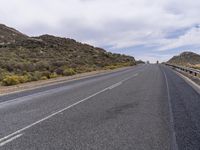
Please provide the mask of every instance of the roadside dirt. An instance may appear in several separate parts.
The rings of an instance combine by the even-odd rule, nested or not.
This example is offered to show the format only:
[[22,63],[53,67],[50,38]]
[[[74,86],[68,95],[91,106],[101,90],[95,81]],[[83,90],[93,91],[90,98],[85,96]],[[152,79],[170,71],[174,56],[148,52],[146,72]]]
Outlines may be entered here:
[[4,95],[17,92],[28,90],[34,89],[46,86],[53,85],[68,81],[73,80],[80,79],[86,77],[87,77],[104,73],[114,72],[128,68],[130,67],[122,67],[124,68],[120,68],[112,70],[106,70],[94,71],[80,74],[72,75],[74,76],[61,77],[45,80],[43,80],[31,82],[26,83],[12,86],[0,86],[0,95]]

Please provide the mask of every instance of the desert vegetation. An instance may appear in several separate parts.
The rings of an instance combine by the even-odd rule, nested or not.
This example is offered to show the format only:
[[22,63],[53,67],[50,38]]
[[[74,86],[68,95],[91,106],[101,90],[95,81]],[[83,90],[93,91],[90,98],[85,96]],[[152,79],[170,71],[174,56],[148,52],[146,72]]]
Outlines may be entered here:
[[172,57],[168,62],[168,63],[177,65],[182,66],[188,67],[196,69],[200,69],[200,55],[192,52],[184,52],[180,54],[180,55]]
[[200,68],[200,55],[192,52],[184,52],[180,54],[180,55],[172,57],[168,62],[168,63],[182,66],[190,67],[198,69]]
[[49,35],[45,35],[37,37],[29,37],[13,29],[9,30],[9,28],[4,26],[2,28],[0,25],[0,33],[5,35],[1,36],[0,43],[0,84],[5,86],[14,85],[27,82],[33,81],[44,80],[57,77],[64,76],[69,76],[81,73],[105,69],[114,69],[126,66],[135,65],[135,59],[132,57],[108,52],[103,49],[94,47],[87,44],[83,44],[72,39],[62,38]]

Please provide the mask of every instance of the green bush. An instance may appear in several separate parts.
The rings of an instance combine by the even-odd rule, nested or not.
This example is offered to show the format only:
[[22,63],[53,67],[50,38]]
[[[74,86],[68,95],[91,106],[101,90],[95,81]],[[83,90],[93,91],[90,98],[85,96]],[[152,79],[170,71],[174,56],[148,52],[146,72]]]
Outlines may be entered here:
[[67,68],[69,69],[65,69],[63,72],[63,75],[68,76],[75,75],[76,73],[74,69],[70,68]]
[[36,71],[32,73],[30,77],[31,78],[30,81],[37,81],[41,79],[42,75],[42,73],[38,71]]

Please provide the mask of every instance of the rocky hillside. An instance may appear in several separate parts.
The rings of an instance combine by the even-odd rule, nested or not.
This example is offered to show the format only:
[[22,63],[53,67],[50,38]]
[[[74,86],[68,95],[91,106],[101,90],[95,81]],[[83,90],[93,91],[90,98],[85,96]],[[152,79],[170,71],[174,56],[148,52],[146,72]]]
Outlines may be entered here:
[[57,37],[50,35],[44,35],[37,37],[30,37],[21,33],[14,29],[8,27],[4,25],[0,25],[0,80],[1,84],[8,85],[16,84],[26,82],[37,80],[52,78],[59,76],[63,76],[72,75],[78,73],[86,72],[95,70],[106,69],[113,69],[119,67],[126,66],[135,65],[135,60],[133,57],[107,52],[103,49],[94,47],[87,44],[83,44],[72,39]]
[[184,53],[179,54],[181,55],[175,56],[168,61],[168,63],[180,65],[196,65],[200,64],[200,55],[192,52],[182,52]]
[[168,61],[167,63],[178,65],[183,66],[189,67],[197,69],[200,69],[200,55],[192,52],[182,52],[184,53],[179,54],[181,55],[175,56]]
[[27,36],[12,28],[6,26],[2,24],[0,24],[0,45],[8,44],[13,43],[17,40],[21,40],[27,38]]

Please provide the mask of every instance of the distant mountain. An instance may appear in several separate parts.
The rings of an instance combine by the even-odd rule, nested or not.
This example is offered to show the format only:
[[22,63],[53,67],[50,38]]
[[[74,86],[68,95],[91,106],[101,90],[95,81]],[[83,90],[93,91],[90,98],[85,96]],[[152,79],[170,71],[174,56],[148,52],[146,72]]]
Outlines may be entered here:
[[141,60],[137,60],[136,63],[137,64],[145,64],[145,62]]
[[173,64],[185,66],[196,66],[200,65],[200,55],[192,52],[182,52],[184,53],[179,54],[181,55],[175,56],[168,61],[168,63]]
[[8,27],[4,25],[0,25],[0,82],[4,82],[6,77],[15,75],[15,77],[18,76],[26,78],[19,82],[25,82],[55,77],[57,76],[72,75],[72,74],[85,72],[103,69],[113,69],[118,67],[134,65],[136,64],[134,57],[123,55],[110,53],[103,49],[92,46],[87,44],[83,44],[72,39],[67,38],[63,38],[50,35],[44,35],[37,37],[30,37],[12,28]]

